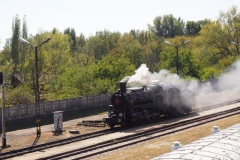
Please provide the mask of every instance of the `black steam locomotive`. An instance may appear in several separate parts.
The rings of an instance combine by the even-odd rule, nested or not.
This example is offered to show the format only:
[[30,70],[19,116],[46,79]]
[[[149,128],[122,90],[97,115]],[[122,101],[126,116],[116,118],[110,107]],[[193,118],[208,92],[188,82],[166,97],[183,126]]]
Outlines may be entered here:
[[156,82],[140,87],[127,88],[126,85],[130,77],[126,77],[120,81],[120,90],[113,94],[111,98],[111,102],[110,109],[108,113],[108,117],[103,119],[104,123],[112,128],[117,125],[124,127],[128,126],[132,124],[142,124],[147,122],[156,121],[162,116],[176,117],[180,115],[187,114],[191,112],[192,108],[195,104],[195,100],[194,96],[190,92],[186,90],[182,91],[176,87],[173,86],[168,83],[162,82]]

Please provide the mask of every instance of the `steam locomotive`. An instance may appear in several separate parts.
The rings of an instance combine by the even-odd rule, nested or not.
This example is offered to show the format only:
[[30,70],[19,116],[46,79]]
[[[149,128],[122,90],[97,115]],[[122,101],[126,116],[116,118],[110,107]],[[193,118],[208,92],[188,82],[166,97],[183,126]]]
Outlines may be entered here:
[[108,113],[108,117],[103,119],[104,123],[111,128],[118,125],[124,128],[132,124],[141,124],[159,120],[160,117],[163,116],[175,117],[181,115],[190,113],[192,109],[195,104],[195,100],[194,95],[190,92],[186,90],[182,91],[179,88],[175,87],[168,83],[164,82],[153,82],[142,87],[137,87],[127,88],[127,82],[130,77],[126,77],[120,81],[120,89],[112,95],[110,109]]

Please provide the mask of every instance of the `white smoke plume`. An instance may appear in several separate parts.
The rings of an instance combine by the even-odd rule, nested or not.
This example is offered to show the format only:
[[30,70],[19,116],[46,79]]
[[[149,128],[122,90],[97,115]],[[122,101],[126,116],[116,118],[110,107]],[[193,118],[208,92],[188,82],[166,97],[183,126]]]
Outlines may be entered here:
[[240,88],[240,61],[234,63],[230,68],[221,74],[217,80],[205,82],[203,83],[196,80],[187,80],[180,78],[177,74],[173,74],[168,71],[164,69],[158,72],[151,73],[146,65],[147,64],[143,64],[135,71],[135,75],[131,76],[128,82],[128,86],[132,86],[141,84],[143,85],[151,83],[151,81],[156,80],[169,83],[174,86],[176,86],[182,90],[187,89],[194,93],[196,96],[196,102],[197,107],[199,107],[216,104],[227,101],[239,98]]

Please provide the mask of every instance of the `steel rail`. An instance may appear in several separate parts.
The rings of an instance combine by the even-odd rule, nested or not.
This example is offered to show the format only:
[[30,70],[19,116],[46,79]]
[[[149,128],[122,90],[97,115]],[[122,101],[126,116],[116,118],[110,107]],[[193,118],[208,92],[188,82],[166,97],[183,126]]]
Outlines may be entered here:
[[[0,155],[0,159],[10,158],[20,156],[25,154],[43,150],[46,149],[72,143],[95,137],[112,133],[115,131],[119,131],[119,129],[116,129],[113,131],[109,129],[104,129],[106,130],[94,132],[82,135],[80,135],[64,139],[50,142],[44,143],[45,144],[40,144],[24,148],[1,153]],[[224,105],[234,104],[235,103],[240,102],[240,98],[239,100],[236,100],[223,103],[216,105],[205,107],[207,109],[203,109],[206,110],[216,108],[221,106]],[[192,113],[199,112],[199,110],[198,110],[196,110]],[[145,125],[141,126],[144,127],[144,126]],[[166,126],[162,127],[163,128]],[[203,111],[202,109],[201,111]],[[177,125],[176,123],[175,125]]]
[[[54,156],[49,156],[42,158],[38,159],[41,160],[55,160],[64,158],[73,159],[73,160],[91,158],[94,156],[109,152],[126,147],[127,147],[143,142],[164,136],[172,134],[173,132],[177,132],[185,130],[194,127],[214,121],[239,114],[240,114],[240,107],[239,107],[225,111],[220,112],[205,116],[189,120],[186,120],[169,125],[158,128],[156,128],[145,131],[128,136],[112,140],[110,140],[103,142],[90,146],[63,153],[52,155]],[[70,157],[72,156],[73,158]]]

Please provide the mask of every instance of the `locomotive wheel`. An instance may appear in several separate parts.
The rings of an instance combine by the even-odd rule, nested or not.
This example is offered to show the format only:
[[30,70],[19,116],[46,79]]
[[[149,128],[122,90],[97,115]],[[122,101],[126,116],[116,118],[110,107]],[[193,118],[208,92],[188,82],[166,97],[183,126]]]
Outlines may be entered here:
[[136,121],[137,125],[141,125],[144,124],[144,116],[142,114],[138,114],[137,123]]
[[187,107],[185,107],[184,111],[187,115],[188,114],[190,113],[192,109]]
[[153,112],[150,110],[147,111],[146,120],[148,123],[152,122],[152,120]]
[[112,130],[114,128],[114,124],[110,123],[109,126]]
[[120,125],[122,129],[124,129],[128,128],[128,124],[125,120],[124,123],[123,121],[121,125]]
[[156,121],[156,116],[154,115],[156,115],[154,111],[150,109],[150,111],[149,109],[145,115],[146,119],[145,117],[146,120],[146,123],[150,123]]
[[179,117],[179,112],[177,112],[176,110],[172,112],[171,115],[173,118]]
[[175,108],[171,107],[171,108],[168,112],[168,117],[171,118],[175,118],[179,116],[179,113]]
[[145,113],[145,121],[146,123],[150,123],[151,121],[151,113],[152,115],[151,110],[147,110],[143,113]]
[[155,111],[154,113],[154,117],[156,122],[160,120],[160,114],[159,113]]
[[159,120],[159,115],[156,111],[152,110],[149,110],[150,120],[151,122],[155,122]]
[[179,110],[179,116],[183,116],[184,114],[188,112],[188,110],[187,112],[188,108],[184,106],[183,107],[182,105],[181,110]]

